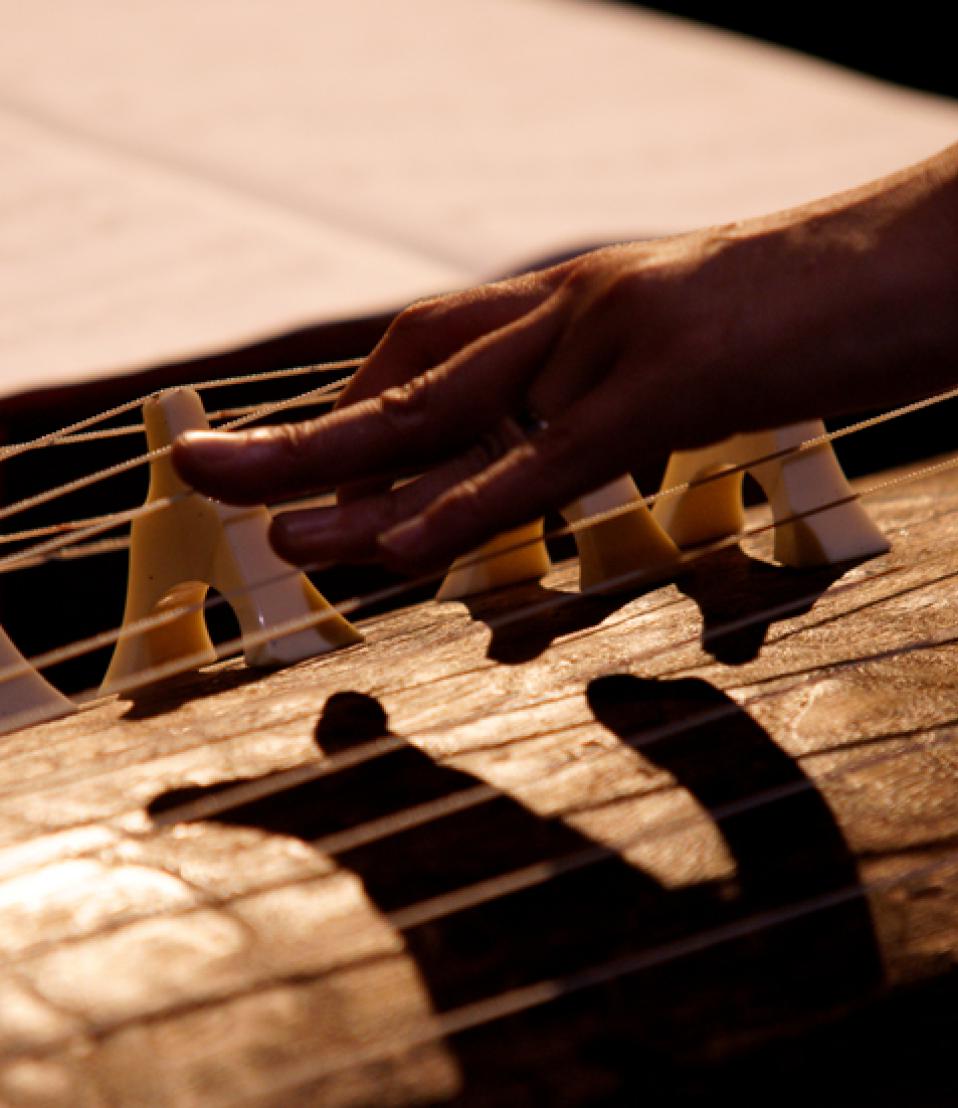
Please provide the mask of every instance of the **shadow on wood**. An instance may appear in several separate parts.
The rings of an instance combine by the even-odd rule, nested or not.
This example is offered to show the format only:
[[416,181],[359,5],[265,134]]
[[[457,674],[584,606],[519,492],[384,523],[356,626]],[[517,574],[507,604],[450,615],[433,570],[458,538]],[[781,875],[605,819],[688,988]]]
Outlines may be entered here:
[[488,659],[509,665],[522,665],[542,655],[556,639],[596,627],[608,617],[638,596],[659,584],[641,589],[605,594],[580,595],[544,587],[537,583],[529,583],[462,601],[475,621],[486,623],[491,633],[487,654]]
[[[453,1035],[447,1043],[461,1070],[460,1104],[620,1104],[623,1096],[641,1096],[646,1103],[676,1103],[695,1088],[717,1060],[816,1022],[873,992],[882,976],[867,900],[857,888],[856,867],[827,804],[801,770],[746,713],[713,687],[697,678],[662,682],[621,675],[591,681],[586,697],[598,721],[626,744],[651,727],[664,736],[641,749],[649,761],[673,775],[714,820],[737,865],[733,878],[670,888],[558,818],[547,818],[460,770],[439,765],[410,743],[365,763],[221,813],[216,819],[310,842],[448,797],[447,812],[391,834],[358,836],[332,854],[339,865],[359,876],[373,906],[396,921],[437,1013],[450,1013],[538,982],[556,981],[556,999]],[[382,705],[367,695],[346,692],[329,697],[316,730],[316,742],[327,756],[390,733]],[[236,784],[177,789],[158,796],[149,807],[153,816]],[[469,888],[488,881],[487,893],[453,909],[423,910],[424,902]],[[791,906],[849,888],[852,894],[820,911],[792,914]],[[498,881],[522,870],[539,876],[510,891]],[[774,926],[749,928],[748,922],[764,912],[777,919]],[[784,789],[789,795],[771,800],[764,793]]]
[[689,570],[676,579],[676,586],[698,605],[703,620],[702,647],[718,661],[728,665],[741,665],[755,658],[763,646],[770,627],[778,620],[789,619],[809,611],[821,595],[856,563],[843,563],[839,565],[799,571],[768,563],[749,556],[736,546],[730,546],[711,554],[703,555],[691,563]]

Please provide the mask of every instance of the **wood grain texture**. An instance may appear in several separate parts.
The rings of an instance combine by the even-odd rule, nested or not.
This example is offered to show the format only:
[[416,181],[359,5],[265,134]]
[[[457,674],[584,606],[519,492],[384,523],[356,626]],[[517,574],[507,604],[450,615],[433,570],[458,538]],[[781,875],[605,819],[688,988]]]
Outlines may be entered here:
[[[263,676],[232,663],[5,738],[0,767],[0,1099],[14,1105],[317,1105],[691,1103],[734,1089],[742,1102],[773,1094],[778,1102],[862,1103],[951,1104],[928,1012],[951,1011],[958,932],[958,635],[956,631],[958,480],[945,476],[887,491],[868,504],[895,544],[890,555],[856,566],[800,574],[768,564],[766,536],[704,559],[676,582],[636,595],[583,599],[570,594],[576,567],[563,564],[543,583],[464,604],[427,602],[365,620],[366,644]],[[238,783],[275,794],[227,806]]]

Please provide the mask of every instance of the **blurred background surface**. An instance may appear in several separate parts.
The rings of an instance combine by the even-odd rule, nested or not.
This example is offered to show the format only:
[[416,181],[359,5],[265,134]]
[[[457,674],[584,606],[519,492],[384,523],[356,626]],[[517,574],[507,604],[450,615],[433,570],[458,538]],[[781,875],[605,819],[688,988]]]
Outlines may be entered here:
[[[796,53],[641,8],[596,0],[351,0],[170,0],[162,5],[95,0],[67,6],[56,0],[0,0],[0,258],[0,394],[186,361],[311,326],[392,310],[414,297],[475,282],[590,244],[667,233],[791,205],[891,170],[946,145],[958,132],[958,103],[876,81]],[[852,41],[874,60],[912,56],[922,42],[933,73],[947,37],[921,9],[893,18],[840,5],[802,7],[785,16],[723,14],[724,21],[838,57]],[[701,5],[684,5],[683,14],[719,17]]]

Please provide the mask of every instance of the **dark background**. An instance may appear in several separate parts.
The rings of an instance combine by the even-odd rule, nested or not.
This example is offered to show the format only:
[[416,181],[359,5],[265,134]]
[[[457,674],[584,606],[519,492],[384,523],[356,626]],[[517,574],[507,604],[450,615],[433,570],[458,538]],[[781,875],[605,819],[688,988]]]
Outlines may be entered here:
[[668,4],[629,4],[629,0],[618,0],[628,6],[642,6],[757,37],[796,49],[892,82],[958,98],[958,67],[955,35],[946,16],[950,5],[925,3],[889,4],[880,10],[877,5],[825,3],[783,4],[719,4],[683,0]]

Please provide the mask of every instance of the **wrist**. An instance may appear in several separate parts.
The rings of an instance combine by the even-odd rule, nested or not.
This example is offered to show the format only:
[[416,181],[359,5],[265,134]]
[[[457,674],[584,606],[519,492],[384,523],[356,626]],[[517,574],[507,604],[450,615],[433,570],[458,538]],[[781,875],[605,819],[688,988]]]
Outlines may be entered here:
[[731,370],[745,399],[742,422],[757,427],[899,403],[947,387],[958,375],[958,177],[954,152],[946,151],[944,156],[852,193],[720,231],[730,257],[726,268],[746,275],[739,293],[748,300],[738,311],[740,361]]

